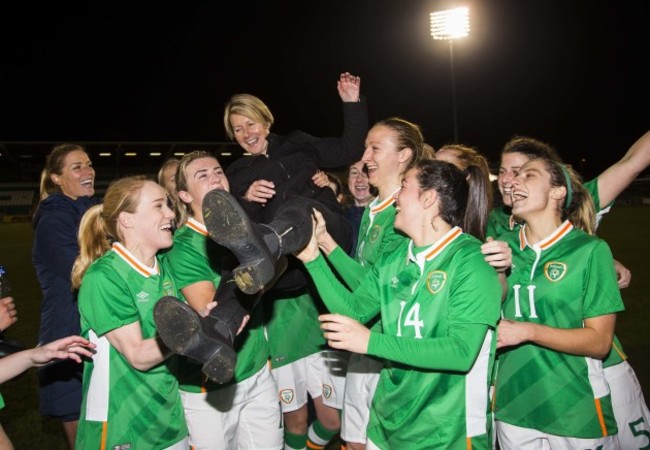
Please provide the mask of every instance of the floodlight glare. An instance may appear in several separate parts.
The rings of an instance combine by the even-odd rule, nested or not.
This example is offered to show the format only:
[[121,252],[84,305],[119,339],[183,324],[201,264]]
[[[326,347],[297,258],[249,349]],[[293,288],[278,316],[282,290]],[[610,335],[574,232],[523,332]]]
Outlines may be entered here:
[[453,9],[430,13],[431,29],[431,36],[437,40],[444,40],[455,39],[467,36],[470,30],[469,19],[469,11],[467,7],[462,7]]

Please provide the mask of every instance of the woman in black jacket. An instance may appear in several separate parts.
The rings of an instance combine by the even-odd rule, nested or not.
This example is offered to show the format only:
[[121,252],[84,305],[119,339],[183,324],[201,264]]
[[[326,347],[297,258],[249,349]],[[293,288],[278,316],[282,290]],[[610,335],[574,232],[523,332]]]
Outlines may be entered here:
[[[366,101],[360,96],[360,78],[346,72],[340,75],[337,85],[338,92],[343,104],[344,127],[341,137],[317,138],[301,131],[295,131],[284,137],[270,132],[274,119],[267,106],[257,97],[247,94],[239,94],[232,97],[225,107],[224,124],[228,136],[238,142],[242,148],[252,155],[243,157],[228,166],[226,171],[232,192],[253,222],[270,223],[279,205],[291,199],[300,208],[316,208],[325,214],[329,231],[342,248],[349,250],[352,244],[352,230],[342,208],[331,189],[318,187],[312,182],[312,177],[320,169],[336,168],[347,166],[359,160],[365,147],[364,142],[368,129],[368,118]],[[290,270],[277,281],[276,288],[291,290],[305,286],[307,278],[301,275],[303,269],[296,263],[297,270]]]

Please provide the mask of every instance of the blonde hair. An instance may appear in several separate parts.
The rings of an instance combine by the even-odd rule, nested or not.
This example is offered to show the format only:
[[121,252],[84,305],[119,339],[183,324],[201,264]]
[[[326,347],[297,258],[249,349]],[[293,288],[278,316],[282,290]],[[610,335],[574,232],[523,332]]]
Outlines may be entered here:
[[78,238],[80,253],[76,259],[72,271],[72,289],[78,289],[84,275],[90,264],[109,250],[113,242],[124,240],[118,224],[118,219],[121,212],[135,213],[142,188],[147,180],[146,176],[133,176],[120,179],[112,183],[108,188],[105,195],[103,204],[94,206],[85,213],[80,223]]
[[[196,150],[184,155],[180,161],[177,170],[176,184],[177,188],[177,192],[188,190],[188,180],[186,170],[189,164],[198,159],[207,158],[217,159],[215,156],[208,152],[203,150]],[[175,207],[179,226],[186,222],[189,217],[193,216],[190,205],[184,202],[179,197]]]
[[61,191],[60,187],[52,181],[52,174],[62,175],[65,157],[70,153],[76,151],[81,151],[87,153],[84,147],[76,144],[64,143],[65,144],[56,145],[47,156],[45,166],[41,173],[39,194],[40,196],[40,200],[44,200],[50,195]]
[[158,184],[164,187],[164,182],[163,178],[165,169],[173,165],[178,165],[179,161],[181,161],[177,158],[173,157],[168,159],[161,165],[157,175],[157,180]]
[[245,116],[252,120],[263,124],[270,129],[274,122],[274,118],[268,107],[259,98],[252,95],[243,93],[232,96],[225,107],[223,120],[226,133],[231,140],[234,140],[234,131],[230,122],[230,115],[235,114]]

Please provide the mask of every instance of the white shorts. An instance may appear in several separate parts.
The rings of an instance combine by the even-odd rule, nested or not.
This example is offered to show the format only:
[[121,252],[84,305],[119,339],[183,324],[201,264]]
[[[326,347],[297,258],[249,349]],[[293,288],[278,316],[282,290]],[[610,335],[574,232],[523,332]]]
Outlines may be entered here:
[[383,366],[381,361],[358,354],[351,354],[349,361],[346,379],[341,429],[341,437],[345,442],[366,443],[367,438],[366,431],[369,420],[370,408],[379,378],[379,374]]
[[644,448],[650,445],[650,414],[639,383],[634,371],[627,361],[603,369],[605,377],[610,387],[613,410],[618,429],[618,438],[622,449]]
[[508,424],[500,421],[496,421],[497,440],[501,450],[567,450],[584,449],[617,450],[621,449],[616,435],[593,439],[573,438],[548,434],[534,429],[520,427]]
[[262,369],[249,378],[231,386],[204,393],[192,393],[181,391],[181,397],[190,434],[190,443],[194,449],[223,449],[280,449],[284,448],[282,417],[276,393],[276,385],[266,364]]
[[287,413],[295,411],[303,407],[308,402],[308,395],[313,398],[322,397],[323,404],[340,410],[342,406],[346,372],[349,353],[345,352],[325,350],[300,359],[292,363],[273,369],[272,372],[277,384],[282,412]]

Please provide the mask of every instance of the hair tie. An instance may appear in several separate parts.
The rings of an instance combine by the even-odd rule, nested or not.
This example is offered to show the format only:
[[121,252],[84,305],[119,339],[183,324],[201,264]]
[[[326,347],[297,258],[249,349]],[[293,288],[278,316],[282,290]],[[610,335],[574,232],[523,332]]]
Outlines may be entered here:
[[559,164],[565,179],[567,190],[567,194],[565,203],[564,210],[567,210],[571,204],[573,195],[573,191],[571,182],[571,178],[569,172],[564,164]]

